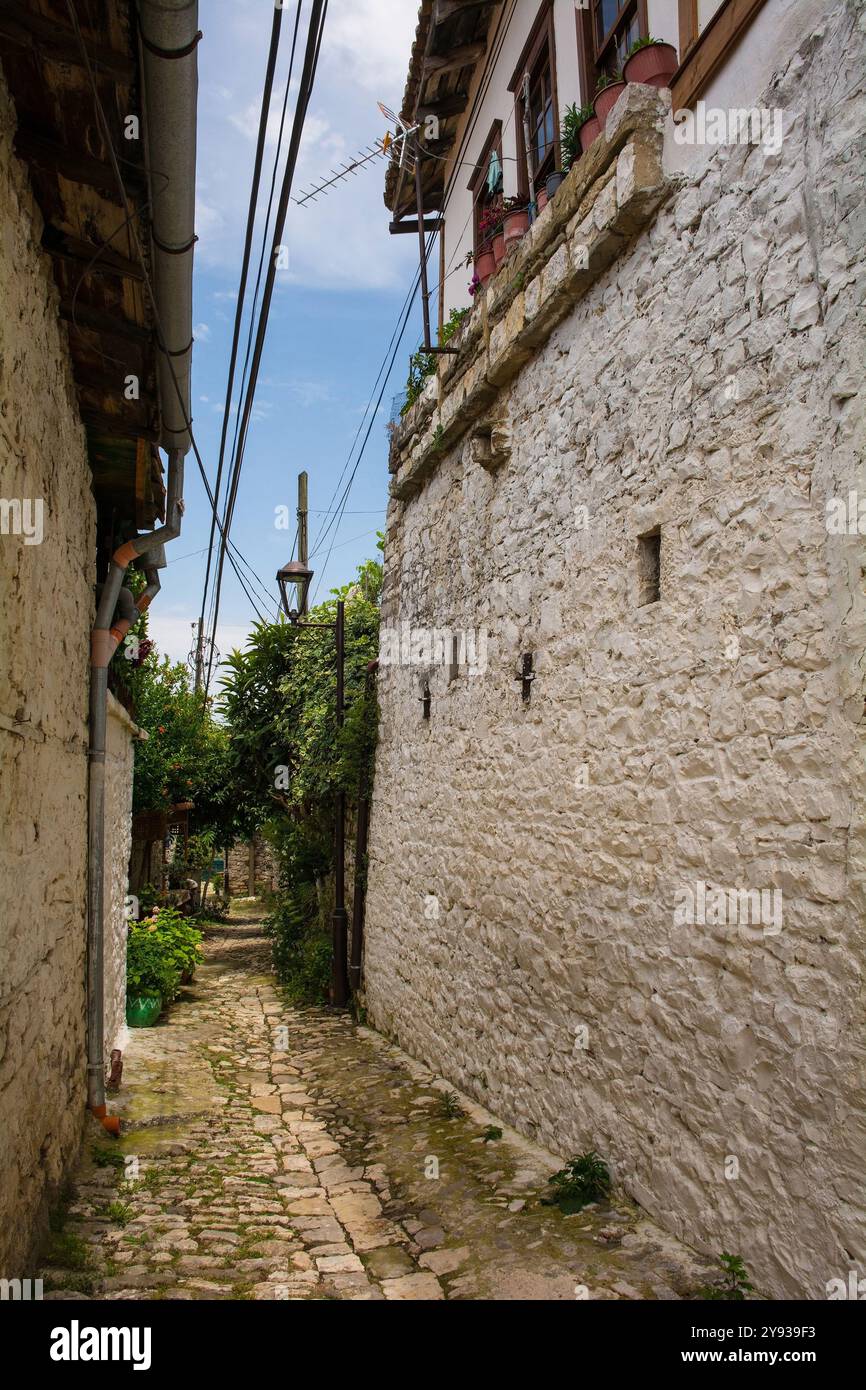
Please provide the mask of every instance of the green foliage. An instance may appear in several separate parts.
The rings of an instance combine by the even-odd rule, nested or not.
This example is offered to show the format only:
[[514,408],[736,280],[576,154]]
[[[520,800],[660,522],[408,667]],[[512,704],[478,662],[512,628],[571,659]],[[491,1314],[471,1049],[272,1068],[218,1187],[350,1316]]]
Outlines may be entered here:
[[103,1145],[92,1145],[91,1150],[91,1157],[95,1165],[99,1167],[113,1167],[122,1171],[126,1165],[123,1153]]
[[283,893],[266,923],[266,930],[271,939],[274,967],[280,981],[285,986],[288,1000],[297,1004],[321,1004],[327,1002],[331,975],[332,950],[331,939],[321,927],[315,884],[300,882]]
[[646,36],[635,39],[630,46],[626,56],[629,57],[634,53],[646,47],[658,45],[666,41],[656,39],[652,36]]
[[44,1257],[45,1263],[58,1269],[73,1270],[83,1270],[89,1265],[89,1250],[84,1240],[74,1234],[61,1231],[55,1232],[50,1236]]
[[613,83],[623,81],[621,68],[613,73],[603,72],[600,74],[596,84],[596,94],[600,92]]
[[152,884],[148,883],[143,886],[138,894],[140,913],[141,916],[146,916],[151,913],[158,900],[158,893],[156,889]]
[[[357,580],[312,609],[302,624],[258,624],[243,651],[231,653],[222,687],[222,708],[229,736],[231,782],[251,806],[280,863],[280,885],[268,923],[275,969],[294,1000],[322,1003],[327,997],[331,969],[328,888],[333,859],[334,805],[339,791],[352,806],[361,786],[370,786],[378,717],[374,683],[368,679],[368,665],[378,655],[381,562],[371,559],[359,567]],[[336,658],[334,629],[337,598],[345,602],[345,708],[342,728],[336,718]]]
[[456,1093],[451,1091],[447,1091],[442,1094],[440,1104],[440,1110],[443,1117],[449,1119],[460,1118],[464,1113]]
[[178,995],[182,973],[192,971],[200,959],[202,934],[193,924],[174,909],[165,907],[156,909],[153,915],[137,923],[131,923],[127,943],[127,993],[133,996],[144,994],[159,994],[166,1003]]
[[[437,354],[419,349],[410,357],[409,370],[406,387],[406,399],[400,414],[404,415],[420,396],[429,377],[435,373],[438,359]],[[459,331],[470,312],[470,307],[452,309],[448,319],[442,326],[438,336],[438,346],[446,346]]]
[[203,692],[195,692],[186,665],[159,659],[155,649],[127,677],[135,692],[135,719],[148,735],[147,740],[136,743],[133,797],[133,811],[167,811],[175,802],[192,801],[191,827],[194,832],[213,831],[218,845],[230,843],[250,827],[248,809],[236,795],[229,776],[229,743],[227,730],[214,719]]
[[130,1204],[118,1200],[110,1203],[105,1211],[108,1219],[124,1227],[132,1218],[133,1214],[133,1209]]
[[705,1286],[699,1290],[698,1296],[706,1300],[743,1301],[755,1290],[750,1280],[742,1258],[724,1251],[718,1261],[722,1277],[718,1284]]
[[595,114],[592,105],[586,105],[579,107],[575,102],[565,107],[561,128],[562,169],[568,171],[581,154],[580,135],[580,127]]
[[553,1201],[566,1213],[579,1211],[589,1203],[606,1199],[610,1193],[611,1181],[607,1166],[595,1151],[588,1151],[570,1160],[566,1167],[551,1176],[550,1183],[554,1190]]
[[503,1132],[501,1128],[497,1126],[489,1125],[484,1130],[481,1136],[485,1144],[496,1141],[502,1138]]

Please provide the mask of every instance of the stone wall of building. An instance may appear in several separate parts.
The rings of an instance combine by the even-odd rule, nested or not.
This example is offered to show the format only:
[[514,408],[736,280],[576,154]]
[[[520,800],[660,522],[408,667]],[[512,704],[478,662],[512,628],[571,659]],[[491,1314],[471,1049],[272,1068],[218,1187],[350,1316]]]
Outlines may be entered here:
[[77,1150],[85,1112],[85,952],[89,631],[93,620],[92,572],[95,542],[95,518],[85,446],[50,262],[39,250],[42,227],[25,171],[13,155],[14,112],[0,73],[0,498],[43,502],[42,543],[26,544],[23,534],[0,533],[0,970],[0,1276],[16,1277]]
[[122,704],[109,693],[107,728],[105,809],[105,907],[104,1018],[105,1060],[108,1065],[112,1049],[124,1049],[127,1037],[125,1016],[126,968],[128,869],[131,845],[131,821],[135,738],[142,736]]
[[230,849],[228,855],[229,890],[231,896],[238,897],[251,896],[275,890],[278,882],[278,869],[276,859],[270,846],[262,835],[257,834],[252,841],[240,842]]
[[[682,171],[673,158],[670,117],[665,128],[666,191],[643,229],[628,182],[652,141],[627,146],[591,212],[579,211],[535,280],[532,247],[497,279],[510,281],[510,306],[496,321],[494,281],[463,333],[479,335],[479,369],[446,363],[398,442],[385,553],[384,629],[420,632],[414,659],[393,648],[379,675],[381,720],[371,832],[365,975],[370,1021],[492,1110],[557,1153],[599,1149],[629,1192],[669,1229],[706,1252],[735,1251],[767,1294],[824,1298],[826,1281],[866,1267],[863,1221],[864,834],[862,534],[828,530],[828,502],[866,491],[859,461],[863,441],[864,27],[863,9],[841,3],[786,56],[760,102],[785,112],[782,148],[742,145],[707,149]],[[532,318],[557,276],[576,286],[574,242],[600,235],[606,260],[532,338]],[[431,627],[471,630],[478,673],[432,661],[423,636]],[[701,908],[701,886],[768,891],[761,919],[749,922],[738,896]],[[525,703],[517,675],[524,652],[532,654],[535,678]],[[466,430],[472,411],[489,410],[487,434]],[[654,532],[658,532],[660,599],[653,601]],[[429,722],[419,697],[427,680],[431,697]]]

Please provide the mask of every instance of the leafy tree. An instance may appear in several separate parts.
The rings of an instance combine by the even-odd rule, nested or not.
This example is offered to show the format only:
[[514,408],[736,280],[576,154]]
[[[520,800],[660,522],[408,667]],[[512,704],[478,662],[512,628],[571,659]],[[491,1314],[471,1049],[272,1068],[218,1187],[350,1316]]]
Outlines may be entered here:
[[[268,834],[280,863],[280,893],[270,922],[275,968],[297,996],[319,1001],[325,992],[331,961],[326,929],[331,903],[334,809],[337,792],[344,792],[351,804],[361,782],[370,779],[376,737],[377,713],[373,683],[368,680],[368,664],[377,656],[382,568],[377,560],[369,560],[359,568],[357,580],[312,609],[302,624],[294,626],[285,620],[255,626],[244,651],[231,653],[222,685],[221,709],[229,735],[229,781]],[[337,599],[345,601],[345,716],[339,729],[336,714],[336,657],[334,629]]]

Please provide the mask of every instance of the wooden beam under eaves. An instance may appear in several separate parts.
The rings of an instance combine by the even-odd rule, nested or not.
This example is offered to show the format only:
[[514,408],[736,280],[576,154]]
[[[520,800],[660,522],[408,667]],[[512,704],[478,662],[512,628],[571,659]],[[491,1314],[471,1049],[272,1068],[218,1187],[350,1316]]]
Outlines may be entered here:
[[[110,164],[74,149],[36,134],[28,129],[25,121],[20,121],[14,143],[16,155],[29,164],[59,175],[70,181],[91,187],[122,206],[118,184],[113,168]],[[146,193],[146,183],[143,171],[130,170],[128,165],[124,168],[123,180],[127,193],[134,196]]]
[[416,120],[423,121],[426,116],[431,115],[441,119],[454,115],[463,114],[468,104],[468,94],[464,92],[457,92],[447,96],[422,102],[418,106],[416,112]]
[[488,9],[500,4],[503,0],[436,0],[433,17],[433,24],[439,24],[456,15],[461,15],[472,9]]
[[81,419],[88,430],[105,437],[131,440],[139,439],[156,444],[160,439],[160,431],[151,424],[142,422],[140,418],[125,418],[121,415],[107,414],[82,406],[80,410]]
[[71,300],[62,300],[60,310],[60,317],[75,329],[94,332],[101,336],[114,337],[142,341],[151,340],[152,332],[148,326],[140,324],[117,315],[108,314],[77,303],[73,309]]
[[[418,234],[418,219],[416,217],[398,221],[393,221],[388,225],[390,234],[411,233]],[[422,224],[424,232],[438,232],[442,225],[442,219],[438,217],[425,218]]]
[[42,243],[44,249],[53,257],[90,267],[90,273],[97,275],[101,274],[117,276],[143,283],[145,277],[141,266],[107,245],[100,246],[76,237],[50,225],[46,225],[43,232]]
[[422,82],[427,76],[437,75],[472,65],[486,53],[486,44],[483,40],[455,48],[444,54],[429,53],[423,60],[422,73]]
[[[0,0],[0,38],[20,47],[26,47],[37,53],[41,58],[80,67],[84,66],[81,45],[72,28],[38,13],[24,0]],[[136,67],[132,57],[86,38],[83,44],[95,71],[126,84],[132,84],[136,76]]]

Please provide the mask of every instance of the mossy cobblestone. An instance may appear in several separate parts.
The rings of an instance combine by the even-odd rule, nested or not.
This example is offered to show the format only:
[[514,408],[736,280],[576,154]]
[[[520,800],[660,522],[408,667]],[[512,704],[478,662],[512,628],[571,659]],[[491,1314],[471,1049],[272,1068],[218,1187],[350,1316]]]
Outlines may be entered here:
[[500,1141],[484,1142],[484,1131],[494,1118],[465,1098],[445,1102],[446,1085],[377,1034],[330,1010],[286,1007],[269,970],[269,952],[257,915],[208,929],[200,975],[156,1028],[134,1032],[125,1056],[125,1084],[114,1100],[123,1128],[115,1150],[94,1124],[60,1234],[49,1254],[60,1258],[42,1269],[48,1298],[149,1299],[228,1299],[659,1298],[685,1297],[707,1278],[707,1264],[653,1226],[635,1206],[622,1200],[569,1217],[540,1202],[558,1159],[507,1129]]

